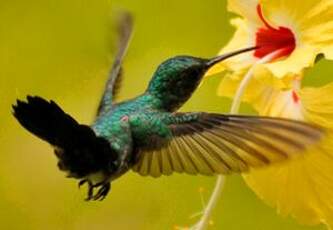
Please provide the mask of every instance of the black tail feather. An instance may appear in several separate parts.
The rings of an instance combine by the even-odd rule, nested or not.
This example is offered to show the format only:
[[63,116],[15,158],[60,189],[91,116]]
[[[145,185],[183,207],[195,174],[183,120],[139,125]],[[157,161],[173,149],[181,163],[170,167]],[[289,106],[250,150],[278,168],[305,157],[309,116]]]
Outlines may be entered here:
[[[44,140],[55,146],[64,147],[70,143],[66,142],[73,142],[73,136],[78,134],[80,129],[80,125],[69,115],[67,114],[54,102],[52,100],[49,102],[42,98],[38,97],[27,96],[27,102],[17,100],[17,105],[13,105],[13,114],[22,126],[35,135]],[[90,134],[94,136],[94,133]]]
[[38,137],[46,141],[58,149],[56,153],[63,166],[61,169],[68,170],[74,173],[78,176],[84,175],[90,172],[97,171],[102,168],[106,168],[110,166],[107,162],[112,162],[116,160],[117,156],[112,150],[109,143],[105,138],[97,137],[92,129],[86,125],[81,125],[69,115],[64,112],[55,102],[46,100],[40,97],[34,96],[27,96],[27,102],[17,100],[17,105],[13,105],[13,114],[22,126]]

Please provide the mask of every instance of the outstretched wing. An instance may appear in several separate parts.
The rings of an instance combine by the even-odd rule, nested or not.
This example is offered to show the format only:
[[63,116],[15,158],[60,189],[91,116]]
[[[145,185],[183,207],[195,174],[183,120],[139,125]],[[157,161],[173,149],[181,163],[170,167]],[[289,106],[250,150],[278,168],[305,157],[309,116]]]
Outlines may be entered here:
[[128,13],[123,13],[119,21],[118,30],[119,37],[117,53],[114,60],[108,79],[105,86],[104,92],[102,97],[98,108],[97,115],[98,116],[106,111],[112,107],[112,105],[115,101],[116,96],[121,83],[122,68],[121,65],[129,44],[132,32],[133,25],[132,16]]
[[[165,141],[164,145],[161,149],[161,141],[151,140],[152,146],[139,152],[137,163],[134,165],[133,170],[144,176],[151,175],[149,176],[158,177],[162,175],[169,175],[175,172],[181,173],[210,175],[219,174],[228,174],[232,172],[243,172],[255,167],[259,167],[273,163],[282,161],[305,152],[307,148],[316,143],[324,136],[324,130],[318,127],[297,121],[279,118],[248,116],[227,115],[206,113],[179,113],[174,115],[174,119],[169,126],[172,132],[173,137]],[[158,143],[155,147],[152,143]]]

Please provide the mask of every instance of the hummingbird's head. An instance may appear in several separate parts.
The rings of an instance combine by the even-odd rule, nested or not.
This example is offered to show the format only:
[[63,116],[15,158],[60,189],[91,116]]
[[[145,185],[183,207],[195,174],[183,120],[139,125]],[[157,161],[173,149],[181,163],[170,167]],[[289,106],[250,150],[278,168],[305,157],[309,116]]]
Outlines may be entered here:
[[162,107],[168,110],[174,110],[180,107],[191,95],[197,87],[205,73],[214,65],[230,57],[256,49],[258,47],[249,47],[251,48],[242,49],[209,59],[207,59],[189,56],[178,56],[171,58],[160,64],[148,86],[147,92],[161,100],[163,104]]

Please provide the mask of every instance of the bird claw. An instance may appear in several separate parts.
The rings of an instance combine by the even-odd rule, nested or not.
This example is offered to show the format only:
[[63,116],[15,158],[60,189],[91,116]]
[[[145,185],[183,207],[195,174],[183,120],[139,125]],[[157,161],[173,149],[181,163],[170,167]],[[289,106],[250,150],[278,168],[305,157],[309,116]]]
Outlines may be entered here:
[[[79,181],[78,185],[79,187],[80,188],[83,184],[88,183],[88,189],[87,196],[85,199],[85,201],[90,201],[94,200],[94,201],[98,200],[101,201],[105,199],[111,188],[111,186],[110,182],[102,182],[94,185],[89,181],[84,179],[84,180]],[[98,189],[96,193],[94,195],[94,189]]]
[[78,184],[78,188],[80,189],[80,187],[84,184],[88,182],[88,180],[84,179],[82,180],[80,180]]
[[103,184],[96,194],[93,196],[93,200],[97,200],[101,201],[104,200],[110,190],[111,186],[110,182],[106,182],[108,183]]

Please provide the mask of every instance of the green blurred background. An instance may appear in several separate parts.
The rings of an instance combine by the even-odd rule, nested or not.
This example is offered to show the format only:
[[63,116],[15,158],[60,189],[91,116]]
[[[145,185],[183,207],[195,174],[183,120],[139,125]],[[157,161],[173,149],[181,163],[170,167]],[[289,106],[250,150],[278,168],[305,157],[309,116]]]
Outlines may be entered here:
[[[83,202],[87,190],[77,190],[77,181],[66,179],[56,166],[56,160],[50,147],[21,128],[11,115],[11,106],[17,97],[23,99],[27,94],[38,95],[57,101],[65,110],[84,124],[92,121],[106,78],[107,71],[111,65],[115,38],[111,31],[113,15],[123,9],[132,12],[135,18],[135,33],[125,63],[125,76],[120,97],[126,99],[136,95],[144,90],[154,70],[160,62],[171,56],[182,54],[210,57],[217,53],[220,47],[226,43],[234,30],[227,22],[232,15],[226,12],[226,1],[220,0],[143,0],[139,1],[127,0],[45,0],[0,0],[0,182],[0,229],[7,229],[140,229],[173,229],[177,226],[188,226],[198,219],[189,217],[202,209],[199,188],[203,188],[203,196],[207,201],[216,178],[198,176],[176,175],[156,179],[141,177],[131,172],[114,183],[110,194],[104,202]],[[262,230],[273,229],[319,230],[325,227],[307,227],[298,225],[292,218],[277,216],[275,209],[265,206],[244,183],[239,175],[229,176],[221,199],[214,212],[212,229],[234,230],[239,229]],[[227,112],[231,101],[216,96],[215,92],[220,76],[215,76],[207,80],[182,110]],[[307,74],[314,76],[305,83],[319,85],[329,80],[333,73],[329,68],[332,63],[321,61],[316,68]],[[320,76],[324,71],[327,78]]]

